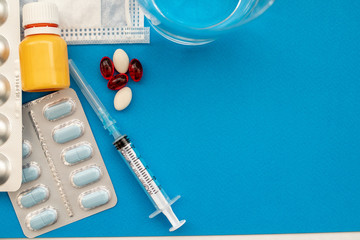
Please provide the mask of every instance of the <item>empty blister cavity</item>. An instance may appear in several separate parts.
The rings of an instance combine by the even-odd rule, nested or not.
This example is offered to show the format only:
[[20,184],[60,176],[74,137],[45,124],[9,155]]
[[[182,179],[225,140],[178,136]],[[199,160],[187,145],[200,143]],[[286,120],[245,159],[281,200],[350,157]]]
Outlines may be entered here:
[[81,207],[85,210],[89,210],[103,205],[110,201],[110,194],[108,190],[104,188],[96,188],[91,190],[90,190],[83,193],[79,196],[80,204]]
[[70,115],[74,112],[75,108],[75,102],[69,99],[62,99],[60,100],[55,102],[47,105],[44,109],[44,116],[47,120],[52,121],[54,121],[65,117]]
[[44,202],[49,198],[49,192],[48,188],[43,185],[39,185],[39,186],[34,187],[20,194],[18,198],[18,203],[20,207],[29,208]]
[[42,229],[53,224],[57,221],[58,215],[57,211],[53,208],[49,207],[50,208],[46,208],[30,213],[26,218],[26,223],[29,229],[35,231]]
[[99,167],[97,166],[88,166],[74,171],[71,175],[71,181],[73,185],[74,186],[79,188],[93,183],[99,181],[102,175],[102,173]]
[[79,138],[83,133],[83,126],[81,122],[76,120],[68,123],[63,124],[54,128],[53,134],[53,138],[55,142],[63,144],[75,139]]
[[64,150],[62,154],[62,159],[65,165],[73,165],[91,158],[93,154],[93,150],[90,144],[86,143],[80,143],[65,149]]
[[22,158],[24,159],[30,156],[32,151],[31,149],[31,145],[29,141],[25,140],[24,140],[22,144]]
[[9,57],[9,53],[10,49],[8,41],[1,35],[0,36],[0,66],[4,64],[8,58]]
[[7,20],[8,14],[8,5],[6,1],[7,0],[0,0],[0,26]]
[[7,157],[0,153],[0,185],[4,184],[8,179],[10,175],[11,170],[11,166],[9,161]]
[[0,146],[4,144],[7,140],[9,137],[11,131],[10,127],[10,123],[7,117],[0,113]]
[[0,106],[4,104],[9,98],[11,89],[10,88],[10,84],[8,80],[2,75],[0,73]]
[[41,173],[40,171],[40,167],[37,165],[38,164],[33,162],[28,164],[24,166],[23,165],[22,174],[22,181],[23,185],[25,183],[31,182],[39,178]]

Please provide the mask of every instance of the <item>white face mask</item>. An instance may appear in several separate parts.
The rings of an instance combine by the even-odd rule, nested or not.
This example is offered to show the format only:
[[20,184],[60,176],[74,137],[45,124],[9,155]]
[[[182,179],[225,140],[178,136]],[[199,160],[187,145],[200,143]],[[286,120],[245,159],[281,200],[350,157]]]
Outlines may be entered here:
[[150,43],[150,34],[149,27],[144,27],[144,16],[136,0],[20,0],[21,6],[21,10],[23,5],[29,2],[40,1],[46,1],[55,3],[59,9],[60,19],[60,27],[62,30],[61,36],[65,39],[68,44],[95,44],[130,43]]

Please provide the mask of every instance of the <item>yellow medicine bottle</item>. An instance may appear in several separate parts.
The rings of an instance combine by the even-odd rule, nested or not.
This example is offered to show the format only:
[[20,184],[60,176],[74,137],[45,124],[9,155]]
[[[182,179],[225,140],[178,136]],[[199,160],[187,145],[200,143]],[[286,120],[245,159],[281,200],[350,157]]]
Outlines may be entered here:
[[23,91],[34,92],[53,91],[69,87],[70,85],[67,46],[66,42],[60,37],[61,30],[58,28],[59,20],[59,15],[57,7],[54,3],[46,2],[35,2],[24,5],[23,10],[23,15],[24,39],[20,44],[19,49],[20,67],[21,71],[22,87]]

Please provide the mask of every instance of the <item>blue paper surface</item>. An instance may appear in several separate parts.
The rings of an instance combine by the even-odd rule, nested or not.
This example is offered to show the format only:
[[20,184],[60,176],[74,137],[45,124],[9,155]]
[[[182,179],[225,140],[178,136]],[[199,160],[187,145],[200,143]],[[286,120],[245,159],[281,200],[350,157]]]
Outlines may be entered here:
[[[278,1],[261,17],[241,27],[234,33],[205,46],[195,47],[179,46],[164,39],[152,30],[151,45],[113,45],[69,46],[69,55],[75,62],[118,123],[121,131],[130,137],[170,197],[181,194],[182,198],[172,206],[179,219],[186,219],[188,223],[173,233],[168,232],[170,225],[163,215],[150,220],[147,216],[155,210],[131,173],[112,145],[112,140],[73,81],[71,85],[78,93],[117,193],[119,202],[116,207],[46,234],[41,237],[154,236],[286,233],[360,231],[360,70],[359,66],[360,58],[360,2],[356,1]],[[133,101],[125,111],[117,112],[112,105],[115,92],[107,89],[106,82],[99,73],[99,61],[104,56],[111,57],[116,48],[123,48],[131,58],[138,58],[144,66],[144,77],[138,84],[129,80],[129,86],[133,91]],[[24,237],[7,193],[0,193],[0,237]],[[43,95],[24,93],[24,103]]]

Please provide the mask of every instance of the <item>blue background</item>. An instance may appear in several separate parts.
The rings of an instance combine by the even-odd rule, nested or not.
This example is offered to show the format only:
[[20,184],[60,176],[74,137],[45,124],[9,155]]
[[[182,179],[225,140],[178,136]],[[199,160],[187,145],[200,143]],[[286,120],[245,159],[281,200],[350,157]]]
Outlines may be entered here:
[[[76,63],[118,123],[122,132],[129,135],[171,198],[181,193],[182,198],[172,207],[179,218],[188,220],[186,224],[174,233],[167,232],[170,225],[163,215],[150,220],[148,216],[154,208],[111,144],[112,138],[104,131],[100,122],[76,86],[72,85],[79,95],[118,195],[118,205],[114,208],[48,233],[42,237],[129,236],[231,234],[291,233],[314,232],[360,231],[360,67],[360,24],[360,1],[309,0],[299,1],[278,1],[261,17],[213,43],[198,47],[187,47],[174,44],[162,38],[152,30],[151,45],[115,45],[69,46],[69,55]],[[133,91],[133,101],[125,111],[117,112],[113,107],[114,92],[108,89],[98,70],[99,61],[104,56],[111,56],[118,47],[126,50],[130,58],[140,58],[145,71],[143,79],[138,83],[128,82]],[[6,193],[0,193],[0,237],[24,237],[17,219]],[[24,103],[41,95],[24,93]]]

